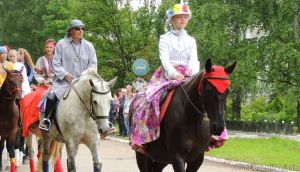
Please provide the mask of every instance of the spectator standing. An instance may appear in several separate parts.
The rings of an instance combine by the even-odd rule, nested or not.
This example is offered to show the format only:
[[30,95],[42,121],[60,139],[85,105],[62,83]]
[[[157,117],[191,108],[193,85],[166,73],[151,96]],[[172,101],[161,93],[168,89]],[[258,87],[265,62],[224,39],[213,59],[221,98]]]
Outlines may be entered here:
[[127,85],[126,88],[126,90],[127,94],[125,98],[124,109],[124,122],[126,131],[126,135],[128,136],[130,131],[129,126],[129,111],[130,105],[133,99],[134,95],[133,91],[133,87],[131,85]]

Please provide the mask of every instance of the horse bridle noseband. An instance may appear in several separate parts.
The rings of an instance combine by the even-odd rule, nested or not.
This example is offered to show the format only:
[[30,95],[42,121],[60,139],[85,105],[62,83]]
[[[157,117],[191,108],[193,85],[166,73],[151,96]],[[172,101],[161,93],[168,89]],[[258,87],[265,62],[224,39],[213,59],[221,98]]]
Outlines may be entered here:
[[80,96],[78,91],[74,86],[74,84],[70,84],[70,87],[73,88],[76,94],[84,106],[86,110],[89,114],[90,116],[93,120],[102,119],[107,119],[110,117],[106,116],[97,116],[96,113],[92,100],[93,96],[93,93],[105,95],[103,94],[107,94],[112,91],[109,89],[108,91],[104,92],[100,92],[93,89],[93,86],[90,92],[90,109],[93,111],[90,111],[83,100]]
[[[186,91],[182,85],[181,83],[180,86],[184,93],[188,101],[196,111],[197,113],[202,115],[203,118],[208,118],[208,116],[205,110],[204,112],[203,114],[192,101]],[[206,76],[205,72],[199,82],[199,84],[202,84],[202,82],[205,78],[205,80],[210,79],[228,80],[228,77],[220,76]],[[202,107],[204,110],[206,109],[203,107]]]

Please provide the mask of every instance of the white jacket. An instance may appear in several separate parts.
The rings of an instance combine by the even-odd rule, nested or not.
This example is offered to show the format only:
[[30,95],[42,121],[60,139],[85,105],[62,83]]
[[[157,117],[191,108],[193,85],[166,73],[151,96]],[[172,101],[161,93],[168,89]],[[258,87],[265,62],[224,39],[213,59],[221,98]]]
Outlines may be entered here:
[[179,74],[176,70],[175,67],[179,65],[187,66],[189,71],[191,72],[190,75],[192,75],[200,71],[200,63],[198,59],[197,52],[197,47],[195,39],[193,37],[189,36],[185,30],[172,30],[160,36],[159,47],[160,54],[160,58],[162,65],[164,68],[166,72],[166,77],[169,79],[173,79]]
[[31,90],[28,79],[27,74],[26,68],[23,63],[17,62],[16,62],[12,65],[14,65],[14,70],[19,70],[17,71],[21,70],[22,66],[23,67],[22,76],[23,76],[22,89],[22,97],[23,97],[29,93],[31,92]]

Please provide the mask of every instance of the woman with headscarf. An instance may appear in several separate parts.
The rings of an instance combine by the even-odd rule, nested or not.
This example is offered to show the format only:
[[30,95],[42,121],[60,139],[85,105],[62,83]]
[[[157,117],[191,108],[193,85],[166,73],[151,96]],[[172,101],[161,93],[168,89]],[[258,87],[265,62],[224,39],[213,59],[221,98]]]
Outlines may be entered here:
[[4,46],[0,46],[0,66],[1,64],[0,69],[0,88],[1,88],[3,83],[6,78],[7,74],[5,70],[5,69],[12,70],[14,69],[13,63],[12,63],[8,61],[7,62],[8,51],[6,47]]
[[52,61],[54,54],[54,50],[56,43],[54,40],[46,40],[44,47],[44,56],[39,57],[39,58],[36,63],[36,65],[34,69],[34,76],[39,85],[47,85],[52,84],[54,78],[54,74],[52,66]]

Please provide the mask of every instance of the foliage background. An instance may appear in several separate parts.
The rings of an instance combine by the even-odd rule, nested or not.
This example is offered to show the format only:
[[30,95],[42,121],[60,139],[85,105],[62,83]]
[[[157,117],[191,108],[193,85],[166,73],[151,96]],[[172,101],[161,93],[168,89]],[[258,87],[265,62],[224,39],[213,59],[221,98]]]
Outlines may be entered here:
[[[300,67],[300,52],[299,23],[300,1],[296,0],[283,1],[271,0],[190,0],[189,3],[193,16],[187,29],[190,34],[196,38],[198,46],[198,52],[202,70],[205,59],[212,58],[214,63],[225,66],[237,61],[237,67],[231,78],[232,82],[231,93],[227,110],[227,118],[262,120],[275,120],[296,121],[300,126]],[[135,11],[125,1],[119,0],[29,0],[24,1],[14,0],[0,0],[0,44],[6,44],[15,49],[22,47],[27,49],[35,60],[42,55],[43,43],[47,38],[62,39],[66,34],[66,28],[71,19],[78,18],[86,24],[85,38],[93,43],[97,52],[99,72],[106,80],[118,76],[118,81],[116,89],[132,82],[136,77],[131,70],[131,66],[135,59],[142,58],[148,60],[151,70],[145,78],[149,79],[153,71],[160,65],[157,46],[159,38],[167,29],[165,22],[165,12],[172,4],[180,2],[175,0],[163,0],[160,6],[156,8],[154,0],[147,0],[144,6]],[[257,30],[257,34],[266,33],[260,37],[247,38],[247,30]]]

